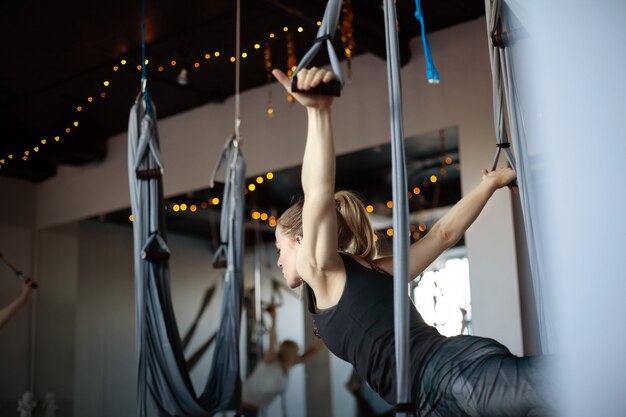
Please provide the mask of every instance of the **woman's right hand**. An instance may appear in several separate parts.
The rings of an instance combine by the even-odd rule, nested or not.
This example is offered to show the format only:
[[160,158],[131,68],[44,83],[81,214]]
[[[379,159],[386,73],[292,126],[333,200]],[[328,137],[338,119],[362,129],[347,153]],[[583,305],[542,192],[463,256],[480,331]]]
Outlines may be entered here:
[[[309,108],[320,109],[330,108],[333,101],[333,97],[313,94],[299,93],[293,93],[291,90],[291,81],[289,77],[279,69],[274,69],[272,73],[285,89],[290,94],[302,105]],[[313,67],[314,68],[300,70],[297,75],[297,84],[299,89],[305,91],[315,87],[322,83],[327,83],[336,79],[335,74],[330,71]]]
[[20,297],[21,298],[25,300],[29,298],[34,288],[33,289],[33,284],[36,284],[36,281],[29,277],[29,278],[24,279],[22,283],[22,287]]

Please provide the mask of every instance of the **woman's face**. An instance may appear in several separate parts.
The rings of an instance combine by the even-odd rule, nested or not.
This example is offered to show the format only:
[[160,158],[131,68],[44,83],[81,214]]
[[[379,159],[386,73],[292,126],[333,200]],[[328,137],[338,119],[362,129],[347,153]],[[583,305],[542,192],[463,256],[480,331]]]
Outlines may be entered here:
[[278,256],[277,265],[281,270],[289,288],[297,288],[302,284],[302,280],[297,271],[296,266],[296,259],[298,250],[300,246],[300,238],[292,238],[284,234],[281,226],[277,226],[275,233],[276,239],[276,245]]

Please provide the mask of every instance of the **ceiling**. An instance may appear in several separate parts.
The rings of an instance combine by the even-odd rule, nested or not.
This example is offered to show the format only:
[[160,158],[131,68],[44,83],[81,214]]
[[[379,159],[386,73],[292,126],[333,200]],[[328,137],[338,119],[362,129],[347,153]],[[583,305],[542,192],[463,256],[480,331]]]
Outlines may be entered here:
[[[4,58],[0,73],[0,174],[36,182],[53,177],[60,165],[82,165],[106,159],[108,138],[127,129],[128,112],[140,87],[140,72],[136,67],[141,64],[140,1],[89,2],[74,0],[32,3],[14,0],[3,0],[0,4],[0,36]],[[207,103],[221,102],[234,93],[234,66],[229,59],[235,49],[235,0],[190,1],[145,0],[149,93],[158,105],[160,119]],[[310,47],[325,6],[323,0],[242,0],[242,48],[249,56],[241,62],[241,87],[243,91],[267,83],[263,51],[266,41],[270,44],[272,65],[287,67],[286,34],[291,33],[298,59]],[[370,53],[385,59],[385,48],[383,14],[380,0],[353,0],[355,54]],[[428,31],[434,31],[484,16],[484,0],[421,0]],[[400,40],[401,62],[406,63],[410,60],[409,40],[418,35],[419,25],[413,16],[415,8],[414,0],[397,0]],[[188,70],[188,85],[181,85],[176,81],[183,67]],[[327,57],[323,52],[313,64],[326,64]],[[341,57],[341,42],[336,35],[335,46]]]

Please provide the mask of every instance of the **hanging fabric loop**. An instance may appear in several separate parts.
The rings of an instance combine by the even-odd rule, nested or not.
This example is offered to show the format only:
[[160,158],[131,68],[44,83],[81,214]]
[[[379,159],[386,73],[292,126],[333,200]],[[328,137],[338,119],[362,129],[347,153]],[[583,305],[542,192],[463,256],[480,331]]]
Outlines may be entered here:
[[329,57],[332,69],[335,74],[337,79],[327,83],[320,83],[320,85],[304,92],[308,94],[315,94],[331,96],[340,96],[344,83],[345,83],[341,67],[332,43],[338,23],[341,12],[342,0],[329,0],[325,10],[323,19],[317,33],[316,38],[312,46],[303,57],[291,76],[292,82],[292,92],[301,92],[297,86],[297,75],[300,70],[307,67],[318,53],[324,43],[326,44]]

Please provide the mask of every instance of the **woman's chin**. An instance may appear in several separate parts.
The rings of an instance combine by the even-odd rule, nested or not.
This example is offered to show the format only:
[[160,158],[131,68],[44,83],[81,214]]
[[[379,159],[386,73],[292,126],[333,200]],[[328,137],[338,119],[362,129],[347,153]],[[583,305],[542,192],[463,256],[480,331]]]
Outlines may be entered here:
[[296,289],[302,285],[303,281],[301,279],[297,279],[295,280],[289,280],[288,282],[288,286],[292,289]]

